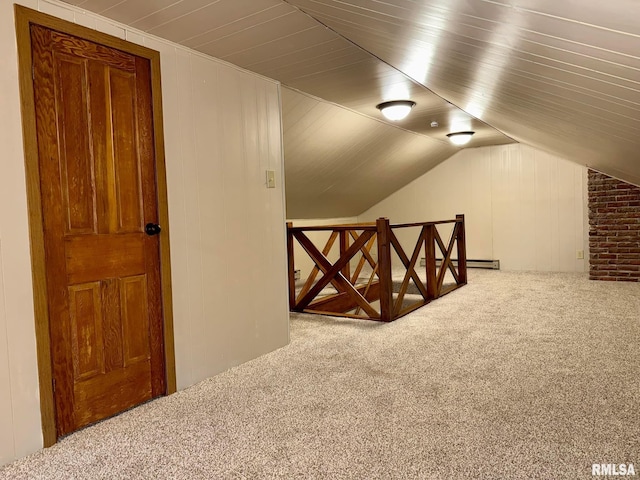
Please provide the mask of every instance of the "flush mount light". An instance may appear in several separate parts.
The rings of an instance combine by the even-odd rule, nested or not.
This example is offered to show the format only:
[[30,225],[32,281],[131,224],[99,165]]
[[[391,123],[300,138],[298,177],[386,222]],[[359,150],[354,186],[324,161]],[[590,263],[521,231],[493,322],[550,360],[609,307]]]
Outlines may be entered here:
[[471,131],[465,131],[463,132],[448,133],[447,136],[454,145],[459,146],[464,145],[468,143],[475,132]]
[[391,101],[380,103],[377,107],[381,112],[388,120],[395,121],[401,120],[405,118],[416,104],[415,102],[408,100],[399,100],[395,101]]

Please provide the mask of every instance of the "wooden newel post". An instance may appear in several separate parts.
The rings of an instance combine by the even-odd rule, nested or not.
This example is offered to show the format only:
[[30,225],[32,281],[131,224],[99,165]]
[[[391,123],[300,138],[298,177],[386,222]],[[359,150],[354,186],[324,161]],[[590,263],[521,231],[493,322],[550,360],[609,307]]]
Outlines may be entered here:
[[295,274],[294,251],[294,241],[292,229],[293,227],[293,222],[286,222],[287,232],[287,246],[288,268],[288,277],[289,299],[289,307],[292,311],[295,307]]
[[436,263],[435,242],[436,244],[435,233],[436,225],[430,224],[426,225],[425,238],[425,255],[426,277],[426,287],[428,298],[426,299],[431,300],[436,299],[438,295],[437,286],[437,272]]
[[380,291],[380,320],[388,322],[392,320],[392,308],[393,304],[391,270],[391,254],[390,231],[390,221],[386,218],[380,218],[376,220],[377,234],[378,264],[378,272]]
[[464,215],[459,213],[456,217],[458,231],[457,236],[458,270],[459,284],[463,285],[467,284],[467,268],[466,247],[465,226]]

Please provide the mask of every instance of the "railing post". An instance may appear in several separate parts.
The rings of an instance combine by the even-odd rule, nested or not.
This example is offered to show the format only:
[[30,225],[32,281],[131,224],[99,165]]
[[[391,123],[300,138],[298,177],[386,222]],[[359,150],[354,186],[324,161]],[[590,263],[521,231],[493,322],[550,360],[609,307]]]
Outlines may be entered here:
[[428,298],[428,300],[432,300],[438,297],[437,284],[436,256],[435,251],[435,230],[436,226],[432,224],[426,225],[425,238],[425,254],[426,276],[426,287]]
[[287,248],[288,270],[288,277],[289,299],[289,307],[292,311],[295,307],[296,300],[295,291],[295,274],[294,251],[294,241],[292,229],[293,225],[292,221],[286,223],[287,231]]
[[391,270],[391,261],[390,224],[388,218],[378,218],[376,222],[377,232],[378,266],[378,272],[380,287],[380,320],[388,322],[392,320],[393,300]]
[[458,260],[458,272],[459,284],[463,285],[467,285],[467,273],[466,250],[465,223],[463,214],[456,215],[456,220],[458,228],[457,240]]

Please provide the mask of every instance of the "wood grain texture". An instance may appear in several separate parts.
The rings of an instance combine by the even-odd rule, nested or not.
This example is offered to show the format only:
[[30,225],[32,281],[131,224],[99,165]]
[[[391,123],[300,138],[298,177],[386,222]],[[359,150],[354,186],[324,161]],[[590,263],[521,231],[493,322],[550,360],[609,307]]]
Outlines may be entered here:
[[57,98],[58,118],[60,125],[60,156],[63,208],[66,212],[66,233],[93,233],[96,229],[96,193],[93,187],[94,181],[94,171],[90,146],[89,110],[88,106],[89,90],[87,75],[87,60],[54,50],[53,55]]
[[35,326],[42,429],[44,446],[51,446],[56,442],[55,409],[53,394],[53,380],[49,331],[48,295],[46,286],[44,237],[40,185],[40,175],[38,163],[38,150],[36,136],[36,124],[34,94],[32,79],[32,61],[30,24],[33,13],[38,13],[17,5],[14,10],[15,14],[17,45],[18,49],[20,96],[22,116],[23,144],[25,155],[25,166],[31,252]]
[[[90,42],[75,39],[64,42],[64,35],[39,26],[31,26],[34,60],[34,77],[39,153],[47,259],[53,369],[55,381],[57,431],[61,436],[114,413],[113,404],[130,406],[152,397],[124,397],[125,389],[113,389],[113,385],[129,383],[134,372],[131,368],[141,357],[147,364],[148,374],[141,378],[152,379],[148,360],[149,342],[155,339],[150,334],[146,303],[148,299],[146,285],[129,289],[121,285],[120,311],[103,311],[100,281],[146,271],[144,267],[159,271],[158,255],[154,264],[145,265],[145,251],[143,247],[139,169],[140,153],[137,147],[136,125],[138,118],[133,103],[136,98],[135,83],[130,72],[118,73],[112,72],[121,62],[115,61],[108,65],[102,61],[109,50],[103,47],[101,56],[95,57]],[[96,183],[93,171],[95,165],[88,141],[91,131],[89,100],[93,96],[103,97],[108,108],[104,113],[113,120],[105,146],[112,146],[116,202],[107,200],[107,214],[118,219],[115,228],[96,235],[95,198],[109,196],[113,190],[108,184],[105,192],[97,189],[105,183]],[[104,344],[102,334],[102,314],[107,318],[121,320],[124,360],[122,367],[109,371],[104,370]],[[87,86],[86,62],[102,64],[109,72],[105,89],[92,90]],[[84,45],[89,52],[88,58],[74,56]],[[91,296],[86,295],[84,283],[93,281]],[[134,236],[121,234],[122,230],[135,231]],[[151,382],[148,387],[139,384],[139,390],[151,390]],[[161,312],[157,312],[156,324],[161,323]],[[154,171],[149,171],[151,182],[155,182]],[[61,289],[66,284],[71,296]],[[87,216],[93,228],[87,229]],[[75,110],[67,111],[73,101]],[[148,103],[140,107],[151,110]],[[74,49],[66,48],[72,42]],[[57,147],[59,156],[52,150]],[[106,391],[112,396],[107,400]]]
[[391,276],[391,250],[390,227],[389,219],[385,218],[380,218],[376,220],[377,232],[378,266],[378,274],[380,281],[380,319],[383,321],[391,321],[393,304]]
[[103,314],[102,297],[100,282],[93,282],[86,284],[77,284],[69,286],[69,296],[73,365],[73,381],[76,382],[92,378],[104,372],[105,368],[104,332],[102,318]]
[[[345,313],[360,307],[347,293],[342,292],[334,295],[329,295],[316,300],[309,304],[305,311],[320,311]],[[358,292],[370,303],[377,301],[380,295],[379,282],[372,282],[372,284],[355,287]]]
[[[84,28],[72,25],[49,16],[21,7],[16,7],[16,28],[18,36],[21,80],[21,96],[24,122],[23,126],[25,149],[25,159],[28,182],[28,194],[30,213],[30,227],[32,239],[32,251],[38,354],[38,360],[40,379],[42,419],[45,445],[53,444],[56,438],[55,421],[53,412],[52,369],[50,361],[49,312],[45,305],[51,301],[51,291],[59,298],[66,298],[61,289],[48,290],[36,287],[46,281],[52,286],[50,278],[45,273],[48,267],[44,261],[46,257],[57,256],[51,254],[60,253],[60,245],[65,242],[57,242],[58,246],[43,245],[45,233],[58,224],[58,220],[52,222],[42,230],[39,226],[46,222],[46,215],[43,215],[44,203],[40,199],[62,198],[61,188],[47,186],[41,189],[46,174],[38,171],[38,148],[49,158],[55,158],[56,142],[50,143],[53,147],[46,146],[36,136],[36,117],[34,113],[36,101],[40,101],[44,106],[38,123],[42,122],[44,135],[47,141],[52,140],[52,129],[46,126],[56,107],[43,98],[52,93],[53,87],[49,85],[34,88],[31,82],[31,65],[32,61],[30,31],[30,24],[37,23],[59,30],[54,35],[43,33],[34,33],[34,38],[47,36],[45,44],[61,45],[61,52],[57,52],[58,57],[55,61],[52,54],[43,50],[38,53],[34,46],[34,56],[40,55],[35,68],[55,69],[57,59],[59,67],[63,62],[65,68],[57,68],[57,72],[62,72],[62,78],[71,80],[78,76],[73,73],[80,73],[81,82],[76,86],[66,89],[67,94],[79,100],[76,105],[69,106],[66,116],[72,122],[79,119],[81,124],[87,119],[74,114],[83,110],[87,111],[96,107],[96,112],[100,112],[100,105],[93,104],[89,107],[86,101],[86,89],[105,87],[105,82],[100,83],[100,79],[104,78],[100,69],[88,68],[87,62],[104,59],[104,52],[109,49],[100,45],[81,62],[70,62],[65,57],[70,52],[76,53],[79,44],[84,44],[84,41],[65,41],[65,32],[85,36],[96,41],[101,41],[109,46],[145,55],[147,68],[152,62],[159,72],[159,60],[157,53],[145,48],[130,44]],[[72,218],[79,221],[74,223],[67,221],[67,227],[72,226],[78,234],[86,229],[88,223],[95,230],[108,228],[108,222],[100,221],[100,213],[107,209],[91,198],[94,192],[87,192],[86,188],[78,195],[87,202],[74,209],[73,205],[79,205],[76,201],[67,202],[66,210],[69,215],[67,219]],[[152,131],[151,135],[146,137],[151,146],[152,158],[151,163],[155,161],[153,154],[155,146],[163,147],[162,141],[153,134],[153,128],[158,122],[157,118],[161,113],[161,105],[159,101],[159,83],[149,74],[142,80],[148,87],[146,99],[150,105],[155,105],[154,109],[148,116],[147,132]],[[90,318],[87,312],[92,311],[97,318],[112,306],[117,306],[115,296],[109,292],[109,287],[106,283],[93,291],[103,296],[100,308],[87,306],[91,297],[83,295],[81,290],[74,292],[76,298],[74,306],[83,305],[77,312],[77,317]],[[162,343],[162,334],[165,329],[170,331],[170,338],[164,337],[165,341],[173,341],[172,333],[171,314],[168,318],[160,316],[156,332],[160,334],[161,346],[156,357],[171,364],[170,370],[175,371],[172,345],[167,358]],[[170,296],[170,282],[160,281],[160,272],[159,267],[155,285],[164,287],[168,285],[169,289],[157,295],[158,305],[156,310],[162,312],[162,307],[171,308],[171,299],[165,300],[166,295]],[[100,136],[100,130],[107,133],[110,126],[96,122],[89,122],[84,130],[90,130],[98,126],[96,136]],[[47,178],[62,178],[61,172],[55,170],[55,166],[51,166],[52,162],[47,162],[46,172]],[[167,380],[163,374],[159,382],[156,382],[155,390],[164,393]],[[56,384],[56,394],[64,391],[68,394],[72,390],[63,381]],[[122,60],[124,52],[117,52],[113,65],[124,66],[125,70],[129,68]],[[108,163],[108,153],[106,148],[104,152],[97,152],[103,163]],[[89,169],[91,182],[99,186],[104,179],[96,178]],[[74,165],[66,162],[65,168],[71,167],[79,174],[82,169],[78,164]],[[68,306],[55,311],[55,315],[68,315]],[[118,362],[113,359],[109,360],[105,357],[103,364],[115,366]],[[163,265],[163,272],[171,272],[166,255],[167,265]],[[90,329],[85,329],[86,337],[96,337],[95,332],[89,334]],[[164,157],[162,157],[162,179],[166,181],[164,170]],[[69,339],[71,334],[61,333],[61,338]],[[67,179],[76,179],[77,174],[69,174]],[[58,207],[52,211],[58,214],[64,210]],[[85,142],[91,148],[95,147],[95,142]],[[135,221],[141,228],[142,224],[140,217]],[[151,92],[153,82],[158,91]],[[135,176],[135,171],[132,176],[130,167],[128,171],[130,178]],[[163,243],[168,251],[168,238]],[[54,347],[53,352],[63,350],[59,347]],[[102,112],[106,111],[107,105],[102,105]],[[166,187],[162,186],[163,191],[166,199]],[[137,136],[136,141],[132,143],[137,149]],[[68,324],[63,330],[69,332]],[[159,261],[160,253],[154,256]],[[172,381],[175,386],[175,372]],[[104,335],[105,343],[109,336]],[[77,399],[81,396],[76,392]],[[136,65],[134,60],[130,65]],[[166,205],[164,216],[166,217]]]
[[[136,127],[137,149],[140,161],[131,171],[131,183],[139,174],[141,193],[141,218],[146,222],[158,223],[162,227],[168,227],[168,215],[161,217],[162,200],[159,196],[159,192],[167,184],[158,181],[158,159],[157,155],[158,139],[154,126],[156,119],[154,93],[152,87],[152,62],[145,58],[135,57],[136,74],[135,81],[137,122]],[[145,242],[148,304],[150,323],[151,346],[152,392],[154,396],[166,393],[167,377],[165,349],[168,344],[164,336],[167,323],[166,319],[162,321],[164,313],[163,294],[163,270],[165,260],[170,266],[170,259],[162,255],[162,241],[168,246],[168,229],[159,235],[143,237]],[[135,187],[132,186],[130,191],[134,192]],[[151,104],[151,109],[144,107]],[[161,163],[164,165],[164,156]]]
[[426,282],[427,298],[430,300],[437,298],[437,281],[436,256],[435,250],[436,236],[437,233],[435,225],[430,225],[426,227],[424,237],[425,235],[425,251],[426,273]]
[[[177,388],[175,358],[175,346],[173,316],[173,306],[170,241],[170,224],[169,220],[165,152],[160,59],[160,54],[156,51],[147,48],[147,54],[136,53],[137,56],[148,60],[150,64],[150,75],[152,110],[151,127],[153,134],[155,160],[157,208],[158,222],[163,228],[164,235],[159,235],[160,261],[161,269],[159,281],[163,292],[161,302],[163,317],[162,333],[163,337],[165,376],[166,383],[165,387],[167,395],[176,392]],[[158,360],[153,363],[157,364]]]
[[[315,281],[320,270],[317,264],[314,261],[314,265],[304,285],[298,294],[296,301],[297,302],[307,294],[314,284]],[[327,256],[336,240],[338,238],[339,232],[333,231],[329,237],[322,251],[322,255]]]
[[462,213],[455,216],[458,223],[456,243],[457,247],[457,263],[458,267],[457,272],[458,274],[457,283],[462,284],[467,284],[467,263],[466,244],[465,221],[465,217]]
[[[464,239],[464,215],[457,215],[455,220],[390,225],[388,218],[381,217],[376,221],[375,232],[368,224],[332,225],[295,227],[289,222],[286,227],[290,245],[295,238],[315,265],[297,296],[291,294],[296,285],[291,282],[293,270],[290,266],[290,310],[390,322],[466,284],[466,255]],[[305,232],[317,232],[322,230],[331,232],[321,252]],[[406,270],[397,290],[392,275],[397,269],[392,268],[392,251]],[[397,236],[407,239],[406,230],[417,231],[417,236],[410,236],[412,250],[410,259]],[[416,269],[423,247],[426,254],[426,281],[422,280]],[[329,260],[328,255],[336,239],[340,239],[337,259],[333,263]],[[406,298],[412,281],[421,297],[417,301]],[[456,245],[463,271],[454,269],[452,258]],[[344,266],[354,261],[360,256],[353,276],[349,278]],[[364,285],[359,276],[366,262],[372,269]],[[447,247],[443,241],[437,227],[450,227]],[[444,258],[439,271],[436,267],[436,246],[440,249]],[[444,285],[444,277],[450,272],[454,281],[452,285]],[[289,265],[293,264],[293,246],[289,245]],[[378,259],[374,259],[370,252],[376,242]],[[322,291],[330,284],[335,288],[336,294]],[[325,274],[316,282],[319,271]],[[379,310],[372,304],[379,300]],[[345,239],[353,239],[352,245]],[[319,243],[324,239],[316,238]]]
[[328,283],[332,283],[339,292],[345,292],[350,295],[356,304],[362,308],[371,316],[376,317],[378,314],[344,276],[341,272],[343,268],[358,251],[363,247],[373,234],[373,232],[367,231],[362,234],[340,257],[333,265],[318,250],[308,238],[301,232],[296,232],[295,237],[316,263],[324,275],[297,304],[296,308],[304,309]]
[[119,285],[121,304],[120,310],[122,329],[124,366],[150,360],[150,342],[148,296],[147,280],[146,275],[119,278]]
[[406,269],[406,272],[401,284],[395,303],[394,310],[394,315],[398,315],[402,307],[403,300],[412,279],[414,284],[418,289],[424,300],[428,300],[428,294],[423,283],[415,270],[415,267],[420,255],[424,241],[425,235],[425,230],[427,227],[423,226],[418,235],[412,254],[411,259],[409,260],[400,243],[391,229],[390,234],[391,243]]
[[[369,241],[361,251],[361,257],[353,273],[350,281],[354,284],[356,283],[364,267],[365,263],[368,263],[371,268],[374,269],[376,268],[376,262],[371,255],[370,251],[376,241],[376,237],[373,235]],[[356,241],[359,236],[356,231],[352,231],[349,232],[352,238]]]
[[133,233],[120,235],[70,236],[65,237],[64,246],[66,261],[66,273],[69,283],[82,283],[104,278],[115,278],[134,275],[145,271],[145,236],[141,233]]
[[105,365],[105,370],[110,371],[119,369],[124,366],[123,340],[121,295],[120,281],[114,277],[101,281],[101,295],[103,310],[103,329]]
[[292,309],[295,307],[296,296],[295,291],[295,268],[294,245],[294,239],[291,230],[293,223],[291,222],[286,222],[287,234],[287,248],[288,270],[288,288],[289,308]]

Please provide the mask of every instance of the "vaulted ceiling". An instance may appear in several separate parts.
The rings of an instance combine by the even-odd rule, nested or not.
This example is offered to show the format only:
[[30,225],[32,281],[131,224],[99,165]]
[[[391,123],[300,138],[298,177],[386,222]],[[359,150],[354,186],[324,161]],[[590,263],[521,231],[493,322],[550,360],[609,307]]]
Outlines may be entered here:
[[[445,138],[450,131],[475,130],[471,147],[520,141],[636,184],[640,183],[640,1],[628,0],[320,0],[66,0],[82,8],[224,60],[282,82],[287,214],[291,218],[355,216],[458,151]],[[383,119],[375,106],[381,101],[409,98],[417,103],[408,119],[392,125]]]

